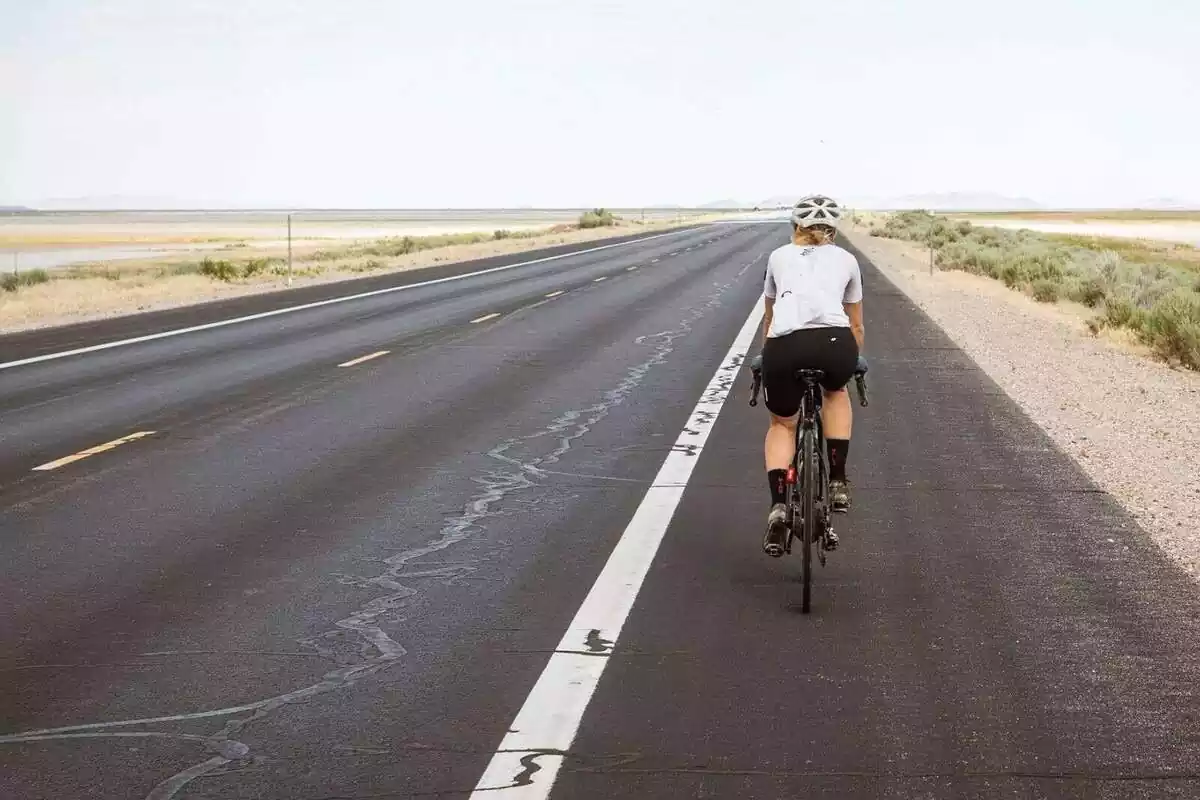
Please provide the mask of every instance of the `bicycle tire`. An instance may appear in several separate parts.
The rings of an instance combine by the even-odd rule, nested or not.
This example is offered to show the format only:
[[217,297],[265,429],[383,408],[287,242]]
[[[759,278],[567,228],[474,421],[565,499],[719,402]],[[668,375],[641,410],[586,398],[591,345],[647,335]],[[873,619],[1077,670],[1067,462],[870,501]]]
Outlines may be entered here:
[[827,441],[824,435],[822,419],[818,413],[815,420],[817,433],[815,441],[817,473],[815,512],[818,516],[820,525],[817,540],[818,553],[822,567],[826,564],[825,544],[830,525],[831,508],[829,494],[829,464],[827,458]]
[[815,496],[818,477],[815,461],[815,431],[811,428],[806,428],[803,433],[800,458],[799,482],[800,486],[802,565],[802,613],[810,613],[812,574],[812,548],[817,522]]

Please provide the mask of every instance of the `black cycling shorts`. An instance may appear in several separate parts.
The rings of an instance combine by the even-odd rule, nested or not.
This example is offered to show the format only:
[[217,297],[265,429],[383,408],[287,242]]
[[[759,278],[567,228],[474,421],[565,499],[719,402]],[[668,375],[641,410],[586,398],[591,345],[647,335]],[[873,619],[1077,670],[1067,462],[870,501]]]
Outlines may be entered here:
[[819,369],[825,371],[822,387],[831,392],[844,388],[853,376],[859,354],[857,343],[850,329],[842,326],[798,330],[780,337],[767,338],[763,348],[763,378],[764,402],[770,412],[781,417],[791,417],[799,411],[803,393],[803,384],[796,376],[797,371],[803,369]]

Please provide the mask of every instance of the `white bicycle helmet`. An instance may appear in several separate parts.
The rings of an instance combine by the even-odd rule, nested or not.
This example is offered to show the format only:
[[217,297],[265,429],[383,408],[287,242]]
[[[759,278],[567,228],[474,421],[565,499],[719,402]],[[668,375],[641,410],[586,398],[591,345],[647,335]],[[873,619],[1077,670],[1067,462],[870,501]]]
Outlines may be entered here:
[[800,227],[810,227],[818,225],[825,225],[837,230],[843,212],[834,199],[821,195],[810,195],[800,200],[792,210],[791,219],[792,223]]

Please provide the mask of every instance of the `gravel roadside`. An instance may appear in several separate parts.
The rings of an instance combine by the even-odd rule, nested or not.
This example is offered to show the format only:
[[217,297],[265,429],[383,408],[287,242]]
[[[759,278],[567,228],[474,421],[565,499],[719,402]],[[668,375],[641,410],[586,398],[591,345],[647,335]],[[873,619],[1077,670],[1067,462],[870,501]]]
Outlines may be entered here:
[[928,251],[910,243],[871,237],[861,228],[852,228],[845,236],[926,313],[1065,451],[1073,457],[1094,481],[1126,507],[1158,545],[1200,584],[1200,379],[1200,374],[1169,367],[1148,358],[1141,349],[1128,343],[1093,337],[1086,329],[1080,309],[1040,303],[993,280],[955,271],[929,273]]

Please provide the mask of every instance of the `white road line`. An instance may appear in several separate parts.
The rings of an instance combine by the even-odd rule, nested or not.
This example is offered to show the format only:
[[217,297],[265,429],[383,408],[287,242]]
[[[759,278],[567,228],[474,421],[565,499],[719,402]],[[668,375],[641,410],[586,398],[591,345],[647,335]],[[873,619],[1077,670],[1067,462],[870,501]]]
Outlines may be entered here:
[[265,318],[391,293],[409,290],[492,273],[645,242],[670,236],[694,233],[693,229],[653,235],[634,240],[606,245],[477,271],[465,274],[435,279],[348,295],[264,312],[136,337],[0,363],[0,370],[8,369],[43,362],[202,331]]
[[496,312],[474,319],[469,322],[472,324],[476,324],[480,323],[499,317],[500,313]]
[[626,271],[633,271],[639,268],[636,264],[632,266],[628,267]]
[[351,367],[379,357],[387,354],[391,351],[385,350],[381,350],[337,365],[340,367]]
[[545,295],[546,298],[551,298],[565,294],[564,290],[559,290]]
[[653,263],[657,263],[661,260],[657,258],[653,259],[652,260],[650,263],[655,264]]
[[607,279],[607,276],[602,276],[593,280],[593,282],[601,282]]
[[470,798],[489,800],[499,797],[544,800],[549,797],[566,751],[570,749],[584,714],[688,482],[703,447],[729,395],[739,367],[755,339],[763,307],[756,303],[678,438],[602,570],[494,754]]

